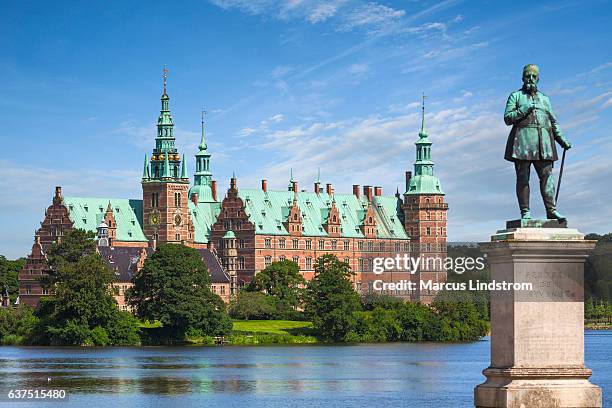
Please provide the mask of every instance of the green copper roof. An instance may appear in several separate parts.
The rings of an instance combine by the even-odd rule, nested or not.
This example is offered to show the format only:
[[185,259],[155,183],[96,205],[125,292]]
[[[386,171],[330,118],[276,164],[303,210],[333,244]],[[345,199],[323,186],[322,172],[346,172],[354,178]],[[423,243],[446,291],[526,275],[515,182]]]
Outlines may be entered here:
[[68,209],[71,219],[74,223],[74,227],[96,232],[98,226],[104,218],[109,201],[113,211],[114,218],[117,224],[116,239],[120,241],[147,242],[147,240],[142,230],[142,200],[102,198],[64,197],[64,204]]
[[428,194],[443,195],[445,194],[442,189],[440,181],[437,177],[430,175],[418,175],[411,178],[409,188],[409,190],[404,194],[411,195]]
[[411,178],[408,189],[404,194],[411,195],[436,194],[440,195],[444,194],[441,185],[440,180],[435,176],[433,171],[434,163],[431,158],[431,149],[432,143],[428,137],[429,135],[425,126],[425,116],[424,112],[425,108],[424,104],[425,96],[423,96],[422,117],[421,129],[419,133],[419,139],[415,142],[416,148],[416,160],[414,164],[414,177]]
[[[303,236],[323,237],[328,235],[324,228],[333,198],[340,213],[341,225],[341,236],[358,238],[363,237],[360,227],[363,221],[367,207],[367,200],[364,196],[359,199],[351,194],[335,194],[334,197],[325,193],[317,194],[313,192],[298,192],[297,196],[298,204],[302,214]],[[270,191],[264,192],[259,189],[239,189],[238,193],[245,205],[245,211],[253,223],[257,234],[282,235],[289,235],[283,224],[286,220],[295,195],[292,191]],[[377,223],[377,233],[379,238],[409,239],[403,227],[400,217],[401,211],[399,207],[402,201],[393,196],[374,196],[373,201],[373,207]]]
[[216,219],[220,212],[221,204],[217,202],[213,202],[205,203],[201,202],[196,206],[193,202],[189,201],[189,210],[195,229],[195,236],[194,238],[196,243],[208,243],[212,224],[216,221]]
[[236,237],[235,233],[232,231],[230,230],[226,232],[222,238],[225,239],[235,239]]

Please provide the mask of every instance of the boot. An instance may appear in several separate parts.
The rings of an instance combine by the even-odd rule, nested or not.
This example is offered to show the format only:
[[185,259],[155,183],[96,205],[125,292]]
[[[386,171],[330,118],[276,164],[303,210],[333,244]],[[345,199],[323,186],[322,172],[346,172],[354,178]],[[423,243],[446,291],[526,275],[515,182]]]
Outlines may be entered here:
[[551,209],[553,210],[547,211],[547,219],[557,219],[560,223],[566,221],[566,217],[559,213],[556,209]]

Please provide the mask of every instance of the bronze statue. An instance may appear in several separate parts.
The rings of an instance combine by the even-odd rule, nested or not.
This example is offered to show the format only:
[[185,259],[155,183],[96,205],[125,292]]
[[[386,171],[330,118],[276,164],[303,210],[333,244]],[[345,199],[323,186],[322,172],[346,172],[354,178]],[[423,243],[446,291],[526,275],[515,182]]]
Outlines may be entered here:
[[565,221],[565,217],[557,211],[556,206],[554,178],[552,174],[553,164],[558,158],[555,141],[565,149],[571,149],[571,143],[563,136],[555,117],[548,97],[536,89],[539,79],[539,68],[533,64],[527,64],[523,70],[523,87],[519,90],[511,93],[507,102],[504,115],[504,120],[507,125],[512,125],[512,129],[509,135],[505,152],[505,159],[514,162],[516,174],[516,192],[521,213],[521,220],[530,220],[531,216],[529,203],[530,193],[529,181],[531,165],[534,165],[540,181],[540,189],[546,210],[547,218]]

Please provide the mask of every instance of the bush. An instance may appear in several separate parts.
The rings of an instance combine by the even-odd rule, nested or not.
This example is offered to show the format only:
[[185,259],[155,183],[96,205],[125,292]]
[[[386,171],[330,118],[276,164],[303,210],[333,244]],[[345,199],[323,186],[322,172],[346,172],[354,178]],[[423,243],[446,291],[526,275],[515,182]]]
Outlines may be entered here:
[[243,320],[264,320],[273,319],[276,311],[275,300],[272,296],[259,292],[255,292],[241,291],[231,302],[229,308],[229,313],[232,318]]
[[108,346],[110,342],[109,337],[105,329],[101,327],[98,326],[91,330],[91,342],[96,346]]

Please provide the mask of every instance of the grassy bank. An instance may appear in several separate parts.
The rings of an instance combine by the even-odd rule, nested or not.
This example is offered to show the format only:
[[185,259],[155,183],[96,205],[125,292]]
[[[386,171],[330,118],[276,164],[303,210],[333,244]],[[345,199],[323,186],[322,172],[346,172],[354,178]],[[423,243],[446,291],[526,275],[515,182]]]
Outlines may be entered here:
[[187,343],[197,345],[208,345],[219,344],[242,345],[269,344],[305,344],[318,342],[318,340],[314,335],[311,322],[299,321],[275,320],[234,320],[231,334],[223,338],[188,336]]
[[298,321],[276,320],[237,320],[233,322],[233,329],[232,333],[227,340],[230,344],[296,344],[315,343],[318,341],[314,335],[314,331],[310,322]]

